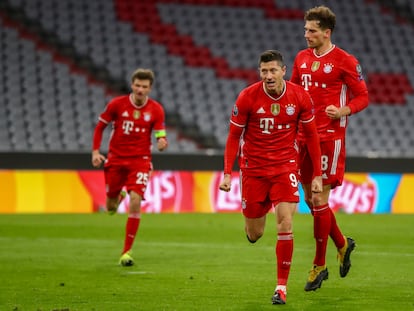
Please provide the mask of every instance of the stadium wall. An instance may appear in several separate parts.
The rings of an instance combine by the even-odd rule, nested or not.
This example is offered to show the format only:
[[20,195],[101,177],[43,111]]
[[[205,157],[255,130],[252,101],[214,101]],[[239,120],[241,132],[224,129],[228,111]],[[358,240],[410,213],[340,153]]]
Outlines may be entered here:
[[[103,211],[105,204],[104,180],[102,169],[91,169],[90,154],[78,153],[0,153],[0,188],[6,199],[0,208],[0,213],[86,213]],[[153,160],[155,169],[147,190],[143,209],[144,213],[177,212],[240,212],[240,196],[237,167],[233,175],[233,186],[229,194],[218,190],[218,185],[221,181],[223,154],[210,152],[201,154],[155,154]],[[352,213],[414,213],[414,170],[413,159],[384,159],[348,158],[347,171],[342,186],[335,189],[331,196],[330,206],[337,212]],[[302,199],[297,210],[301,213],[308,213],[308,209]],[[119,212],[125,212],[128,208],[128,196],[121,204]]]

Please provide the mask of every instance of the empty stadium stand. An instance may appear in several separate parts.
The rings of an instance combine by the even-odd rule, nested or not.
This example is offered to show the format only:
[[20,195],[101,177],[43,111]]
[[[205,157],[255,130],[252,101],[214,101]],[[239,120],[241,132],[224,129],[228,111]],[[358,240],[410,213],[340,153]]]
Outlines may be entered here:
[[[180,0],[107,0],[99,1],[77,0],[3,0],[0,5],[0,114],[5,117],[0,119],[0,151],[89,151],[92,133],[98,114],[111,97],[128,90],[130,73],[137,67],[150,67],[157,73],[152,96],[164,104],[170,129],[170,152],[193,152],[205,148],[223,149],[226,140],[229,114],[239,91],[257,78],[257,56],[265,49],[279,49],[285,56],[289,72],[297,51],[305,47],[303,36],[303,11],[320,2],[299,0]],[[348,155],[378,157],[414,157],[414,149],[414,66],[413,23],[410,19],[413,11],[412,1],[405,0],[391,1],[328,0],[324,2],[337,13],[337,27],[334,32],[333,41],[358,57],[361,62],[369,89],[371,103],[366,111],[351,117],[347,145]],[[399,13],[403,8],[408,14]]]

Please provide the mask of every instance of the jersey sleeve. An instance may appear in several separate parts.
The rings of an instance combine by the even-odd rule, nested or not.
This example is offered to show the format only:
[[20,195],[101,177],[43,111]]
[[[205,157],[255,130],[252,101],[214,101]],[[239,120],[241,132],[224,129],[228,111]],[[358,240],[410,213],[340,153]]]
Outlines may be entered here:
[[319,136],[317,130],[316,123],[314,118],[308,122],[303,123],[303,132],[305,139],[308,151],[309,151],[309,155],[311,159],[313,167],[313,172],[314,176],[313,177],[322,175],[321,164],[321,153]]
[[243,128],[230,123],[229,132],[226,143],[224,154],[224,174],[231,174],[234,163],[238,153],[239,149],[240,138],[243,131]]
[[309,122],[314,119],[314,105],[312,99],[308,93],[301,88],[298,88],[296,91],[299,97],[299,102],[301,103],[302,111],[301,109],[300,120],[301,122],[305,123]]
[[165,118],[165,113],[163,107],[159,104],[157,105],[156,116],[155,121],[153,129],[154,129],[154,134],[157,139],[160,138],[166,137]]
[[366,84],[363,77],[361,65],[358,62],[356,58],[351,55],[345,58],[343,66],[344,70],[344,81],[350,90],[353,96],[348,105],[350,109],[352,114],[356,113],[366,108],[369,102],[368,91]]
[[116,111],[116,106],[115,101],[112,100],[106,105],[105,110],[101,113],[99,117],[99,121],[108,124],[115,119],[115,113],[116,115],[115,109]]
[[107,126],[114,118],[114,116],[113,118],[115,106],[114,101],[110,101],[106,106],[104,111],[100,114],[98,122],[95,127],[93,135],[92,148],[92,150],[99,150],[102,141],[103,133],[104,130]]
[[294,61],[292,69],[292,73],[290,81],[294,83],[295,84],[300,85],[301,83],[299,71],[297,65],[298,67],[298,56],[297,56]]
[[239,149],[240,138],[242,134],[247,121],[248,115],[248,110],[246,109],[248,104],[248,100],[246,92],[242,91],[236,101],[235,105],[233,106],[232,113],[230,120],[229,132],[226,143],[224,155],[224,174],[231,174],[232,169]]
[[92,150],[99,150],[101,145],[103,134],[103,132],[107,125],[108,124],[101,121],[98,121],[98,122],[94,130],[93,137],[92,146]]
[[236,125],[236,126],[243,127],[246,125],[248,116],[249,98],[246,92],[242,91],[236,101],[235,105],[233,106],[232,113],[230,120],[230,122]]

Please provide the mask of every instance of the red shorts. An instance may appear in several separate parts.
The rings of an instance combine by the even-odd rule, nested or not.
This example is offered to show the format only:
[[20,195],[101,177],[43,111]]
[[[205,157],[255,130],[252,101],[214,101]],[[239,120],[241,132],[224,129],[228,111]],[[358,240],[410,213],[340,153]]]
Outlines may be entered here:
[[[332,189],[342,184],[345,168],[345,139],[337,139],[330,141],[320,141],[321,151],[321,157],[323,184],[326,185],[331,185]],[[299,171],[300,179],[303,184],[310,184],[313,177],[313,165],[305,143],[301,142],[299,145],[299,165],[300,169]]]
[[296,171],[289,171],[276,176],[266,176],[262,177],[256,176],[246,176],[242,174],[241,179],[242,186],[241,184],[242,207],[243,215],[248,218],[259,218],[265,216],[272,207],[282,202],[299,202],[298,181]]
[[104,172],[106,191],[107,197],[112,198],[117,197],[124,186],[125,186],[128,192],[133,191],[139,194],[143,199],[150,176],[150,172],[152,171],[152,164],[149,158],[134,158],[132,159],[112,159],[105,162]]

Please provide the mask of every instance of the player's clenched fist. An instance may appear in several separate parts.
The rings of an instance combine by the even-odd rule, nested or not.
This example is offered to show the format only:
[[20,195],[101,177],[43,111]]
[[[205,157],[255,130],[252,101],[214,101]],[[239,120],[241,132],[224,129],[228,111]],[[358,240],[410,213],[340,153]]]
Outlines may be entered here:
[[223,181],[220,183],[219,188],[220,190],[228,192],[231,190],[231,178],[230,174],[225,174],[224,177]]

